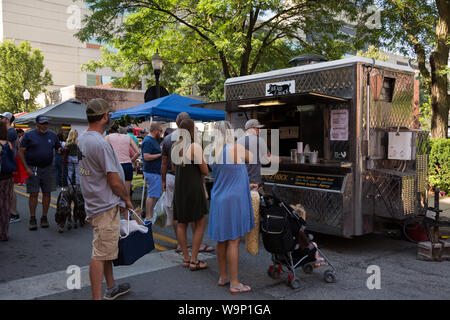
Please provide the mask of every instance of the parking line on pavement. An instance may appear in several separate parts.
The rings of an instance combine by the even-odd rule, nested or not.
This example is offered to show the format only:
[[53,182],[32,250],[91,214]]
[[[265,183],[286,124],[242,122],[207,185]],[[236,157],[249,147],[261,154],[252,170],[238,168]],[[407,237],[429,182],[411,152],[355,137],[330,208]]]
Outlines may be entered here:
[[163,235],[158,234],[153,232],[153,237],[156,238],[160,239],[173,244],[178,244],[177,240],[171,238]]

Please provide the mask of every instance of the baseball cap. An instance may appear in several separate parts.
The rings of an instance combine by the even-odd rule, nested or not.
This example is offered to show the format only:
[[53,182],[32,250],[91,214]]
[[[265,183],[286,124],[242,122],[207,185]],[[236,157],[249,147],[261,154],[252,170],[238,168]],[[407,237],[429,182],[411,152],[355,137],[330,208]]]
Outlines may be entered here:
[[0,113],[0,117],[9,119],[10,120],[14,117],[12,113],[8,112],[5,112],[1,114]]
[[251,119],[247,121],[245,125],[245,130],[247,130],[251,128],[263,128],[264,126],[265,125],[261,125],[257,119]]
[[50,122],[48,120],[48,119],[49,118],[44,115],[38,115],[36,118],[36,123],[42,124]]
[[106,113],[112,112],[113,110],[107,102],[103,99],[99,98],[94,98],[96,99],[91,99],[88,103],[86,107],[86,112],[87,116],[91,116],[102,115]]

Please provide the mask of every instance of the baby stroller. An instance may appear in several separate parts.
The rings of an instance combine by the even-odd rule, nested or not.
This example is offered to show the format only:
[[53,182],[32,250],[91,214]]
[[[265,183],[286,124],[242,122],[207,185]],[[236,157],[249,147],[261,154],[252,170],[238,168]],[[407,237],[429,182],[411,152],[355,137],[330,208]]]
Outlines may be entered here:
[[275,191],[276,185],[272,190],[273,195],[267,195],[261,196],[260,212],[262,240],[265,249],[272,254],[272,260],[273,264],[268,268],[268,275],[275,279],[279,278],[283,271],[283,267],[287,267],[289,274],[287,282],[294,289],[300,288],[300,281],[296,276],[295,269],[301,266],[304,272],[308,274],[312,273],[315,267],[317,252],[323,259],[324,265],[329,265],[332,269],[327,269],[324,273],[324,280],[328,283],[336,282],[336,270],[333,266],[312,240],[312,235],[305,233],[306,222],[295,210],[291,209],[275,195]]

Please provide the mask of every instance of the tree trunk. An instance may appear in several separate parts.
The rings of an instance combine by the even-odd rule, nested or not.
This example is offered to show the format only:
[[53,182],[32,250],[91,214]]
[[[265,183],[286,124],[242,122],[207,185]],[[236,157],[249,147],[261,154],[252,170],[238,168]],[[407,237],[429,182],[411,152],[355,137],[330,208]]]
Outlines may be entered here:
[[448,132],[448,119],[450,99],[448,93],[448,78],[447,74],[440,72],[448,65],[449,51],[449,45],[447,44],[449,32],[449,27],[448,22],[450,19],[450,0],[436,0],[436,4],[439,12],[439,19],[436,28],[436,37],[437,41],[435,49],[430,55],[431,77],[431,133],[433,138],[447,138]]

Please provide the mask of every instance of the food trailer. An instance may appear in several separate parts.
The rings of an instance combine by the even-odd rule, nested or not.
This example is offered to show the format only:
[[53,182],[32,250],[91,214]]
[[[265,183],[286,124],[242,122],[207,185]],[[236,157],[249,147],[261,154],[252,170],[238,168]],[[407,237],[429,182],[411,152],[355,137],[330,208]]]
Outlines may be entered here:
[[[255,118],[268,129],[270,137],[272,130],[278,129],[280,162],[277,174],[263,176],[264,191],[270,193],[275,185],[278,196],[284,201],[292,205],[300,204],[305,208],[309,230],[322,233],[347,237],[359,236],[380,230],[386,223],[403,221],[410,215],[417,213],[426,201],[427,175],[427,152],[428,132],[419,131],[418,83],[413,69],[408,66],[397,65],[361,57],[353,57],[340,60],[314,63],[258,74],[227,79],[225,83],[225,107],[227,118],[235,128],[243,128],[248,119]],[[271,137],[267,138],[270,150]]]

